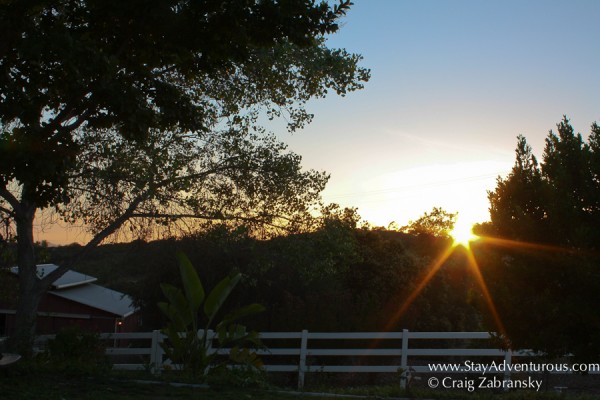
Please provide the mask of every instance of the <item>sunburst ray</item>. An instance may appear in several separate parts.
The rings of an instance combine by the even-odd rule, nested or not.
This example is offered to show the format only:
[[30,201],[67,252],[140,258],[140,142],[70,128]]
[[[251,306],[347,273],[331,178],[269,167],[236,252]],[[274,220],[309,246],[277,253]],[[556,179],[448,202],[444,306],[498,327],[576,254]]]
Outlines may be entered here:
[[448,246],[444,251],[431,265],[431,266],[423,278],[417,286],[406,299],[401,306],[391,318],[385,326],[386,331],[392,328],[404,314],[410,306],[423,290],[453,252],[455,246]]
[[495,304],[487,286],[475,257],[471,250],[467,250],[467,257],[470,269],[473,274],[485,300],[487,306],[497,328],[500,335],[506,339],[507,337],[507,332],[498,312]]

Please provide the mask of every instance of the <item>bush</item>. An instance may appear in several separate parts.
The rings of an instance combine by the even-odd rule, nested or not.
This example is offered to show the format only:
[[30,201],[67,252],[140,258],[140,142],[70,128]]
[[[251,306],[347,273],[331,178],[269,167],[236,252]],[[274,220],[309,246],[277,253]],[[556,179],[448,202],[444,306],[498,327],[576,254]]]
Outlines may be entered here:
[[227,368],[224,364],[217,367],[212,369],[211,369],[207,376],[206,381],[210,386],[211,388],[220,389],[238,388],[243,389],[265,389],[269,387],[267,380],[267,376],[265,371],[254,367],[250,365],[238,366],[234,368]]
[[52,339],[48,341],[47,349],[41,357],[49,367],[54,370],[76,375],[93,375],[104,374],[111,370],[112,366],[106,352],[106,347],[100,339],[98,334],[83,331],[78,327],[70,327],[62,330]]

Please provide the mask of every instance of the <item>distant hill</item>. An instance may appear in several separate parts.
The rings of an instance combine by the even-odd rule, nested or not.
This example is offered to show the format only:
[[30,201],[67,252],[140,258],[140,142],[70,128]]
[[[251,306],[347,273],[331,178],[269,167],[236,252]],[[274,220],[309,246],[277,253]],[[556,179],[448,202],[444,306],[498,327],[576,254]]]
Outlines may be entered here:
[[[446,261],[454,267],[442,269],[398,321],[389,321],[426,273],[431,262],[448,244],[447,240],[425,235],[414,236],[393,231],[331,228],[308,234],[301,234],[264,240],[253,239],[243,231],[216,230],[190,238],[102,245],[93,250],[73,269],[97,277],[100,284],[131,295],[142,308],[145,329],[161,328],[164,322],[155,304],[163,299],[159,284],[165,282],[180,285],[175,255],[177,251],[184,251],[196,266],[206,290],[233,270],[243,272],[244,280],[232,298],[231,303],[259,302],[266,306],[267,312],[253,319],[251,327],[266,330],[371,330],[407,328],[425,330],[479,330],[481,321],[476,305],[468,297],[473,282],[463,266],[464,260],[458,255]],[[78,251],[77,244],[44,249],[48,262],[58,263]]]

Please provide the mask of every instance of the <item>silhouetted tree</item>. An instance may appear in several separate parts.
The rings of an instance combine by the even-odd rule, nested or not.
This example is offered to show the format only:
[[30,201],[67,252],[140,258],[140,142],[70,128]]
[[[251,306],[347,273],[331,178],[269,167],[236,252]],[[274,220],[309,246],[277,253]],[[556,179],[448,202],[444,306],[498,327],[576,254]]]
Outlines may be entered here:
[[[370,73],[356,65],[361,57],[325,47],[323,35],[338,30],[337,21],[348,9],[349,0],[335,6],[303,0],[246,2],[234,1],[56,1],[4,1],[0,7],[0,215],[12,219],[16,232],[20,287],[15,338],[20,352],[28,351],[34,333],[37,304],[49,285],[87,251],[130,222],[154,217],[166,224],[176,219],[241,220],[275,225],[287,218],[291,227],[317,197],[326,179],[324,174],[300,171],[300,157],[290,153],[260,126],[261,117],[287,117],[289,130],[296,130],[312,120],[304,105],[310,98],[325,96],[329,90],[341,95],[360,88]],[[37,211],[54,207],[67,222],[82,219],[95,236],[76,256],[42,280],[36,278],[33,226]]]
[[581,357],[595,357],[600,355],[600,342],[593,333],[600,329],[600,271],[597,267],[597,254],[600,236],[598,169],[598,125],[594,123],[587,145],[580,134],[576,134],[565,116],[557,126],[557,134],[551,131],[548,135],[542,161],[539,165],[524,137],[519,135],[514,168],[507,177],[498,179],[496,189],[489,193],[491,222],[486,228],[487,234],[512,241],[503,243],[503,247],[494,247],[494,242],[481,246],[483,252],[478,259],[486,266],[481,269],[490,281],[510,338],[515,347],[537,349],[554,354],[573,353]]
[[495,230],[498,234],[518,239],[535,238],[542,239],[540,236],[545,234],[544,226],[546,215],[546,205],[544,199],[545,186],[538,162],[524,136],[519,136],[516,151],[516,158],[515,163],[508,177],[504,179],[498,177],[496,189],[488,194],[490,202],[490,215]]
[[418,235],[423,234],[441,237],[449,237],[449,234],[452,230],[456,221],[457,213],[451,213],[446,211],[440,207],[434,207],[431,212],[426,212],[415,221],[409,221],[408,225],[401,227],[400,231],[412,234],[416,234]]

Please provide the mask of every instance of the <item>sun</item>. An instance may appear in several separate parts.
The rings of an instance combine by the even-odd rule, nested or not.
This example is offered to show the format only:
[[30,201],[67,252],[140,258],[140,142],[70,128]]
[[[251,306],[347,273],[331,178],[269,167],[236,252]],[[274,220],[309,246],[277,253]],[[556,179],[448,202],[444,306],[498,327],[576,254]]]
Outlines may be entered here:
[[473,233],[473,224],[465,219],[461,219],[459,218],[456,222],[450,234],[453,240],[455,246],[463,245],[465,248],[469,248],[471,242],[478,239],[478,236]]

